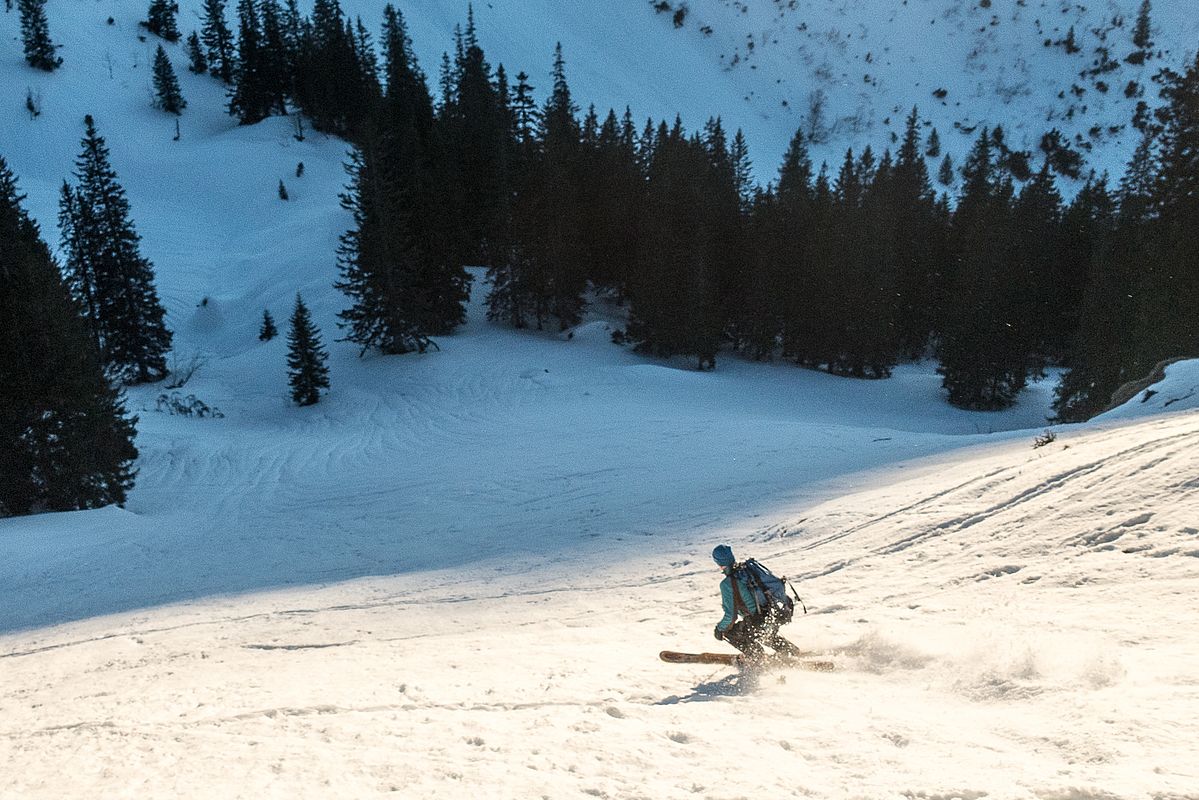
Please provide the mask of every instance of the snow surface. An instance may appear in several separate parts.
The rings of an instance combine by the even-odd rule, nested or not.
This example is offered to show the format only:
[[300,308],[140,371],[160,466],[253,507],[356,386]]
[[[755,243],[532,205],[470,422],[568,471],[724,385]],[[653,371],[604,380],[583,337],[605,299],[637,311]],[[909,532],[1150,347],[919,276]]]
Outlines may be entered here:
[[[1199,561],[1196,364],[1175,364],[1146,404],[1139,395],[1107,422],[1054,428],[1056,442],[1033,449],[1046,426],[1052,382],[1037,384],[1004,414],[970,414],[947,406],[931,365],[904,366],[888,381],[864,382],[724,357],[712,374],[638,357],[609,343],[616,312],[601,302],[570,335],[508,331],[485,322],[478,281],[467,326],[424,357],[358,358],[355,347],[336,342],[335,240],[349,220],[338,204],[345,144],[315,134],[297,143],[287,119],[239,129],[223,112],[220,87],[186,72],[181,47],[170,47],[189,105],[174,143],[174,119],[149,108],[149,57],[156,42],[135,39],[142,3],[50,1],[51,29],[66,62],[53,76],[26,69],[16,48],[0,50],[0,94],[18,108],[27,88],[42,95],[43,115],[0,114],[0,146],[52,245],[58,188],[79,149],[83,113],[95,114],[158,276],[181,362],[206,362],[184,389],[224,412],[223,419],[183,419],[154,411],[160,386],[131,390],[128,403],[139,415],[140,476],[126,508],[0,520],[0,797],[744,797],[1199,798],[1195,609]],[[635,2],[626,16],[603,4],[528,2],[545,28],[506,15],[499,1],[478,14],[531,72],[560,36],[578,55],[571,85],[642,101],[639,111],[661,115],[667,101],[731,96],[668,22]],[[834,674],[774,672],[756,678],[656,661],[659,649],[726,649],[709,637],[719,613],[711,547],[721,541],[794,577],[811,613],[787,630],[792,639],[837,661]],[[333,390],[319,406],[299,410],[287,400],[283,342],[255,338],[264,306],[282,325],[301,290],[331,350]],[[419,47],[464,15],[453,3],[425,2],[407,9]],[[640,48],[687,66],[667,81],[636,55]],[[0,17],[9,39],[17,17]]]

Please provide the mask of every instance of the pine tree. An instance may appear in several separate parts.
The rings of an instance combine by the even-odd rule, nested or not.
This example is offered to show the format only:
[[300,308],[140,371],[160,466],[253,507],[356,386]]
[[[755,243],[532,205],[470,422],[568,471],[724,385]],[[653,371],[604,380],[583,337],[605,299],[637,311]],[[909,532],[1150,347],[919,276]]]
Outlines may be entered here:
[[449,159],[439,142],[432,102],[424,76],[417,63],[401,15],[390,6],[385,11],[383,42],[387,88],[346,167],[351,180],[341,204],[353,215],[354,227],[343,236],[338,253],[340,279],[336,286],[351,298],[353,306],[339,314],[347,341],[388,354],[423,352],[434,345],[430,337],[450,332],[465,320],[464,302],[469,295],[470,278],[456,257],[461,251],[447,234],[454,227],[443,170]]
[[1012,261],[1005,277],[1003,293],[1015,295],[1010,322],[1013,335],[1019,346],[1030,354],[1030,369],[1039,376],[1046,364],[1060,362],[1071,333],[1062,326],[1072,313],[1081,285],[1071,285],[1064,252],[1063,202],[1046,159],[1041,170],[1022,189],[1012,208]]
[[889,152],[878,164],[868,146],[857,159],[848,151],[833,187],[832,203],[814,235],[812,263],[822,272],[819,283],[818,346],[810,351],[816,363],[837,374],[875,378],[887,376],[895,361],[894,308],[896,273],[893,226],[886,200],[891,180],[892,167]]
[[712,151],[699,136],[687,137],[678,119],[670,130],[663,122],[655,136],[655,149],[650,160],[642,224],[637,233],[638,240],[637,263],[629,284],[630,312],[626,336],[638,351],[661,357],[682,355],[695,356],[701,369],[712,368],[721,342],[726,314],[720,305],[721,279],[719,256],[719,210],[723,202],[736,207],[737,203],[731,175],[720,175],[713,162]]
[[187,45],[189,61],[189,71],[198,74],[203,74],[207,72],[208,68],[208,61],[198,34],[194,31],[188,36]]
[[1161,124],[1149,211],[1149,254],[1140,299],[1142,324],[1134,336],[1139,346],[1136,361],[1130,367],[1143,376],[1160,360],[1181,355],[1199,354],[1199,333],[1193,323],[1199,304],[1199,239],[1194,233],[1199,229],[1199,57],[1198,53],[1183,74],[1165,71],[1161,93],[1167,104],[1155,114]]
[[938,170],[937,179],[940,184],[947,187],[952,186],[955,181],[954,165],[951,156],[947,153],[941,163]]
[[515,139],[518,143],[527,144],[532,142],[541,123],[540,111],[533,96],[533,92],[536,88],[528,83],[529,77],[527,73],[521,72],[517,74],[517,86],[513,96],[512,109]]
[[729,152],[733,170],[734,185],[739,199],[741,210],[747,213],[755,195],[755,184],[753,178],[753,170],[747,143],[743,131],[739,128],[735,133]]
[[355,140],[361,139],[382,96],[378,63],[371,37],[359,17],[352,23],[346,19],[345,38],[349,45],[346,74],[348,78],[342,89],[342,111],[345,121],[345,136]]
[[255,0],[239,0],[237,9],[238,21],[238,53],[232,88],[230,92],[228,109],[230,114],[237,117],[241,125],[255,124],[270,115],[273,108],[271,92],[262,45],[262,33]]
[[768,186],[765,190],[756,193],[749,208],[746,222],[747,250],[745,261],[744,290],[739,307],[732,309],[730,337],[735,348],[756,360],[769,360],[777,349],[784,326],[785,293],[787,273],[784,264],[784,250],[787,238],[783,223],[784,218],[773,187]]
[[85,319],[88,323],[89,333],[97,353],[101,352],[102,344],[99,323],[99,302],[95,294],[96,278],[94,272],[95,258],[91,257],[91,243],[83,238],[89,227],[82,218],[83,211],[77,190],[65,181],[61,188],[58,220],[61,236],[62,249],[66,253],[65,276],[67,285],[72,298],[80,308]]
[[952,300],[938,321],[938,354],[944,387],[952,405],[975,410],[994,410],[1009,407],[1026,384],[1032,363],[1026,340],[1019,327],[1018,304],[1028,299],[1019,295],[1009,273],[1015,259],[1011,249],[1016,238],[1012,221],[1013,184],[999,169],[990,131],[983,129],[963,168],[963,186],[950,231],[951,251],[955,272],[947,277]]
[[774,225],[779,229],[776,235],[767,228],[765,241],[759,240],[758,250],[767,261],[769,274],[776,277],[764,279],[767,302],[775,304],[783,357],[802,364],[809,361],[808,349],[813,343],[814,303],[818,301],[814,284],[814,271],[808,260],[817,213],[815,201],[813,167],[809,156],[805,137],[801,129],[794,134],[779,169],[776,194],[778,222]]
[[[748,283],[749,265],[753,261],[745,228],[745,218],[754,193],[752,182],[752,165],[743,135],[738,131],[730,143],[720,118],[715,118],[705,126],[702,142],[708,156],[710,173],[702,177],[710,186],[707,206],[701,210],[702,217],[713,238],[707,257],[712,263],[716,304],[710,323],[719,337],[717,347],[730,337],[731,319],[746,306],[747,298],[753,289]],[[714,365],[714,350],[708,366]]]
[[153,80],[156,96],[156,104],[158,108],[169,113],[179,115],[186,106],[186,100],[182,97],[178,81],[168,56],[160,44],[156,50],[153,67]]
[[18,9],[25,57],[30,66],[48,72],[55,70],[62,63],[62,59],[56,56],[55,46],[50,40],[48,23],[45,11],[45,0],[18,0]]
[[297,90],[304,80],[302,74],[307,58],[307,52],[311,38],[311,26],[308,20],[300,13],[297,0],[285,0],[280,23],[281,32],[287,57],[288,94],[298,102]]
[[203,0],[203,24],[201,30],[201,39],[207,49],[207,59],[211,73],[225,83],[231,83],[234,78],[236,66],[235,44],[233,35],[227,24],[225,16],[225,0]]
[[171,0],[151,0],[149,7],[147,21],[143,24],[150,32],[170,42],[179,41],[180,35],[177,27],[176,16],[179,10],[177,4]]
[[1150,14],[1150,0],[1142,0],[1137,15],[1132,40],[1134,45],[1139,50],[1146,53],[1152,48]]
[[135,476],[134,418],[127,417],[120,394],[107,383],[79,307],[72,301],[36,225],[23,210],[13,175],[0,157],[0,327],[5,333],[0,339],[0,516],[91,508],[123,502]]
[[1083,421],[1107,408],[1114,390],[1132,378],[1127,369],[1134,344],[1124,336],[1113,336],[1112,331],[1132,331],[1135,327],[1137,283],[1141,275],[1140,265],[1145,256],[1140,224],[1130,206],[1130,217],[1122,219],[1104,184],[1100,183],[1093,188],[1093,225],[1095,232],[1092,238],[1087,279],[1080,305],[1078,323],[1065,364],[1069,367],[1056,388],[1054,406],[1058,420],[1069,422]]
[[441,111],[439,128],[454,161],[456,203],[460,208],[461,232],[457,238],[463,243],[458,259],[465,263],[489,265],[495,260],[494,245],[500,241],[506,221],[506,198],[510,191],[507,170],[508,141],[507,98],[503,97],[477,38],[472,9],[468,5],[468,20],[460,62],[454,65],[457,81],[450,106]]
[[346,19],[337,0],[315,0],[313,13],[303,48],[303,62],[296,88],[297,101],[319,131],[355,138],[361,131],[366,114],[370,111],[367,95],[372,92],[371,81],[377,82],[377,76],[367,74],[368,65],[362,63],[354,34],[352,22]]
[[1050,353],[1059,364],[1070,366],[1075,363],[1087,287],[1091,284],[1097,256],[1110,245],[1115,214],[1113,201],[1108,192],[1105,178],[1098,180],[1090,178],[1069,205],[1062,216],[1060,254],[1054,291],[1057,307],[1050,310]]
[[595,286],[613,290],[619,299],[624,294],[629,269],[635,260],[635,240],[631,233],[636,228],[641,199],[643,179],[638,169],[636,151],[636,132],[630,112],[626,111],[623,123],[611,109],[600,125],[596,114],[590,114],[584,127],[579,183],[579,239],[587,276]]
[[941,154],[941,144],[939,135],[935,127],[929,134],[925,151],[925,155],[931,158],[938,158]]
[[260,341],[270,341],[278,335],[278,331],[272,316],[268,310],[264,308],[262,320],[258,337]]
[[539,147],[535,169],[536,183],[532,188],[529,209],[538,223],[524,227],[526,231],[535,231],[533,241],[527,243],[535,268],[536,277],[532,280],[537,304],[536,320],[539,329],[548,315],[557,318],[561,330],[578,323],[583,305],[582,293],[585,288],[587,269],[576,233],[579,220],[579,174],[582,162],[581,138],[577,112],[567,81],[561,43],[556,46],[552,74],[552,88],[542,112],[537,138]]
[[495,256],[487,274],[490,289],[487,297],[488,319],[502,321],[517,328],[524,328],[534,316],[540,325],[541,307],[536,299],[535,284],[536,267],[532,256],[536,225],[532,211],[535,170],[539,161],[536,134],[539,127],[540,116],[526,72],[518,74],[508,114],[508,179],[512,190],[506,206],[504,241],[495,251]]
[[892,266],[883,268],[893,270],[894,305],[891,311],[895,327],[895,344],[903,355],[910,358],[919,358],[926,348],[933,326],[931,311],[937,278],[934,245],[938,238],[935,210],[935,197],[920,144],[917,109],[913,108],[907,120],[905,132],[889,184],[878,188],[875,193],[880,201],[876,211],[879,235],[884,237],[883,256]]
[[298,292],[288,334],[288,350],[289,384],[293,401],[302,406],[313,405],[320,401],[321,391],[330,387],[326,353],[321,342],[320,332],[311,319],[310,313]]
[[287,99],[292,93],[292,81],[291,66],[293,58],[285,29],[285,13],[276,0],[260,0],[261,35],[260,58],[259,69],[261,73],[262,86],[272,113],[287,114]]
[[115,378],[130,384],[158,381],[167,374],[165,354],[170,350],[172,335],[163,322],[165,314],[154,286],[153,265],[139,253],[139,238],[129,217],[129,204],[109,161],[108,148],[90,116],[85,117],[86,134],[82,142],[83,150],[76,162],[77,189],[65,188],[60,209],[67,260],[66,266],[76,298],[88,311],[103,363]]

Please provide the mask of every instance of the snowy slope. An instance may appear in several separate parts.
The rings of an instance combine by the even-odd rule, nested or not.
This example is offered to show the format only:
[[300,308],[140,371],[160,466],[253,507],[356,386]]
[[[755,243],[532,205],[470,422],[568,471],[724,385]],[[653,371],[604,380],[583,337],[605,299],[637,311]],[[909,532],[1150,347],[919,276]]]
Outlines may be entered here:
[[[1053,387],[1040,383],[1005,414],[972,414],[947,407],[931,365],[903,367],[892,380],[868,383],[726,358],[712,374],[639,358],[610,344],[611,310],[599,305],[571,338],[509,331],[485,323],[478,285],[467,326],[425,357],[363,358],[336,338],[333,249],[348,220],[337,204],[345,144],[316,135],[297,143],[284,119],[240,129],[222,112],[219,86],[186,73],[181,48],[171,48],[189,104],[175,143],[173,119],[149,108],[149,42],[136,40],[141,3],[50,1],[51,28],[66,63],[49,77],[25,68],[16,48],[0,49],[0,95],[18,110],[28,88],[42,97],[42,117],[0,114],[0,146],[52,244],[58,186],[69,173],[87,112],[107,138],[147,254],[155,263],[181,361],[207,361],[184,390],[223,410],[224,419],[183,419],[154,412],[157,386],[129,393],[139,421],[140,476],[127,508],[0,520],[0,797],[654,796],[979,797],[1195,797],[1196,642],[1186,618],[1196,589],[1195,412],[1184,411],[1194,364],[1172,365],[1165,390],[1115,422],[1057,430],[1058,442],[1035,450]],[[545,74],[554,38],[564,39],[578,96],[661,116],[678,104],[689,121],[741,99],[756,71],[721,69],[717,42],[633,2],[627,15],[606,4],[523,2],[524,19],[496,0],[477,14],[492,59]],[[797,641],[832,653],[841,669],[832,675],[769,675],[757,683],[655,661],[657,650],[711,648],[716,576],[706,554],[720,540],[798,577],[813,613],[792,627]],[[301,290],[332,350],[333,392],[316,408],[297,409],[286,400],[284,342],[255,339],[264,306],[282,321]],[[432,0],[406,7],[427,69],[465,10]],[[793,125],[759,113],[753,135],[782,149]],[[651,56],[681,66],[665,76],[645,70]],[[0,18],[6,41],[17,31],[12,13]]]
[[[1199,16],[1187,0],[1158,0],[1151,5],[1153,56],[1141,65],[1127,63],[1139,0],[1106,0],[1084,3],[1055,0],[902,0],[896,3],[873,0],[773,0],[764,3],[735,0],[689,0],[690,13],[677,36],[707,43],[712,57],[744,86],[744,102],[757,119],[805,127],[813,93],[823,93],[829,142],[815,151],[836,167],[846,147],[895,147],[891,133],[902,135],[904,119],[915,105],[928,129],[937,128],[944,148],[959,167],[980,126],[1003,125],[1012,148],[1032,150],[1038,166],[1040,136],[1058,127],[1097,172],[1119,176],[1140,135],[1128,124],[1138,99],[1156,107],[1158,100],[1152,77],[1162,66],[1180,70],[1199,48]],[[1072,26],[1079,51],[1071,54],[1059,44]],[[1104,59],[1098,49],[1105,48],[1116,69],[1094,73]],[[1131,81],[1139,87],[1132,97],[1124,93]],[[667,14],[662,14],[658,26],[672,27]]]
[[[691,541],[646,542],[634,553],[566,558],[558,565],[516,558],[493,570],[437,571],[147,610],[0,638],[0,794],[5,796],[358,797],[786,797],[1193,798],[1199,791],[1193,746],[1199,734],[1193,599],[1199,588],[1198,414],[1189,412],[1065,433],[1055,444],[1034,450],[1026,439],[970,456],[942,457],[870,480],[867,489],[812,508],[714,529]],[[790,626],[792,638],[837,660],[834,674],[771,672],[756,680],[719,668],[664,665],[654,658],[659,648],[724,649],[708,633],[718,614],[715,571],[706,553],[720,539],[795,576],[811,613]]]
[[[1097,171],[1119,176],[1139,137],[1129,125],[1137,100],[1158,104],[1152,77],[1162,66],[1180,70],[1199,45],[1199,18],[1189,0],[1157,0],[1152,5],[1153,57],[1143,65],[1126,64],[1139,0],[1104,0],[1088,3],[1042,0],[965,2],[957,0],[670,0],[671,9],[689,8],[681,28],[673,25],[673,12],[655,13],[651,0],[560,2],[553,0],[492,0],[473,3],[481,41],[493,63],[503,62],[511,76],[524,69],[537,87],[546,90],[552,42],[562,41],[568,62],[568,75],[578,103],[621,111],[628,104],[639,119],[681,116],[688,128],[698,129],[709,116],[722,116],[728,128],[745,129],[760,182],[772,180],[794,130],[807,127],[810,96],[823,93],[828,140],[814,147],[814,156],[837,167],[847,147],[892,148],[910,108],[917,105],[928,130],[937,127],[945,150],[959,166],[980,126],[1004,125],[1011,147],[1035,151],[1043,134],[1058,127]],[[464,22],[466,3],[456,0],[424,0],[398,6],[409,18],[415,45],[426,70],[434,77],[442,52],[450,49],[452,27]],[[371,23],[379,17],[379,0],[345,0],[345,9]],[[1098,75],[1080,74],[1094,69],[1104,46],[1119,68]],[[1074,26],[1078,53],[1043,43],[1061,41]],[[1126,98],[1125,89],[1134,80],[1140,93]]]
[[[337,237],[349,222],[338,203],[345,143],[315,134],[298,143],[283,118],[241,129],[225,115],[216,82],[178,70],[190,103],[175,142],[173,118],[150,108],[146,67],[154,42],[136,38],[140,4],[50,4],[65,65],[51,76],[33,72],[12,53],[0,74],[4,96],[22,97],[25,84],[42,95],[41,117],[0,116],[0,143],[49,241],[54,242],[58,185],[71,173],[84,113],[93,113],[129,199],[145,252],[154,261],[181,365],[197,357],[207,363],[184,389],[226,414],[219,420],[181,419],[154,412],[158,385],[130,391],[129,407],[139,415],[140,477],[126,509],[42,519],[0,521],[1,629],[14,629],[218,593],[410,571],[536,551],[547,560],[584,549],[625,551],[629,541],[680,536],[814,494],[820,482],[867,467],[972,443],[970,436],[1043,425],[1051,386],[1042,383],[1006,415],[972,414],[947,409],[931,366],[903,369],[894,380],[868,384],[782,367],[728,363],[709,376],[638,358],[609,344],[603,309],[569,341],[503,330],[485,323],[477,285],[468,326],[426,357],[358,359],[356,347],[331,342],[345,298],[333,289]],[[334,390],[320,407],[298,410],[286,398],[284,338],[262,345],[255,336],[263,307],[284,322],[299,290],[331,347]],[[292,199],[283,203],[275,191],[282,178]]]

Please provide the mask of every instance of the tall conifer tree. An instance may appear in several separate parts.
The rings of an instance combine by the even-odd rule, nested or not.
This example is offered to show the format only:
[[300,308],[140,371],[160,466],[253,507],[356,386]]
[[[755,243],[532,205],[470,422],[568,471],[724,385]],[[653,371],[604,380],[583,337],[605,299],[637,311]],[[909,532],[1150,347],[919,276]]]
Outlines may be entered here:
[[[561,43],[556,46],[552,74],[552,89],[542,112],[538,140],[539,147],[535,169],[536,183],[531,189],[531,211],[539,224],[525,228],[534,231],[535,240],[530,248],[536,276],[532,283],[538,298],[538,306],[557,319],[562,329],[578,322],[583,305],[582,293],[586,283],[586,267],[576,232],[579,224],[579,172],[582,163],[580,133],[577,112],[567,80]],[[537,317],[538,328],[542,324],[544,316],[539,310]]]
[[225,13],[225,0],[203,0],[203,21],[200,36],[207,50],[207,60],[212,74],[226,83],[233,83],[236,67],[236,51],[234,37],[227,23]]
[[260,0],[258,10],[260,26],[258,66],[264,102],[269,114],[287,114],[287,99],[292,91],[292,78],[291,71],[292,55],[284,28],[284,11],[276,0]]
[[268,72],[262,38],[262,31],[255,0],[239,0],[237,8],[238,24],[238,53],[233,83],[229,98],[229,112],[238,118],[241,125],[254,124],[268,117],[273,109],[271,78]]
[[1062,361],[1068,368],[1055,390],[1054,409],[1059,420],[1072,422],[1084,420],[1105,407],[1112,392],[1122,381],[1125,344],[1122,337],[1110,335],[1112,331],[1131,329],[1133,321],[1130,300],[1136,291],[1132,279],[1140,273],[1129,269],[1125,257],[1129,230],[1117,228],[1116,204],[1104,181],[1088,183],[1071,204],[1065,220],[1066,260],[1069,268],[1077,274],[1085,270],[1083,284],[1079,287],[1078,312],[1069,319],[1071,336]]
[[0,157],[0,327],[5,333],[0,339],[0,516],[91,508],[123,502],[135,475],[134,419],[127,416],[119,393],[106,381],[87,324],[67,290],[38,229],[21,207],[22,198],[6,163]]
[[886,226],[882,232],[888,239],[884,246],[893,263],[895,296],[894,319],[897,348],[905,357],[916,358],[923,354],[933,327],[931,312],[938,265],[932,248],[937,240],[936,221],[934,210],[935,200],[924,155],[921,151],[918,110],[914,107],[906,122],[905,134],[899,149],[880,212],[887,215]]
[[330,388],[327,354],[322,345],[320,331],[312,321],[310,313],[298,292],[297,294],[288,336],[288,351],[289,383],[293,401],[302,406],[314,405],[321,399],[321,390]]
[[387,89],[376,114],[347,166],[351,181],[342,203],[353,214],[354,228],[343,235],[339,256],[341,276],[337,286],[353,300],[353,307],[340,313],[347,340],[384,353],[423,352],[433,344],[430,336],[449,332],[464,321],[469,278],[459,262],[454,261],[440,228],[445,202],[435,169],[438,159],[431,98],[423,74],[416,62],[401,14],[389,6],[385,11],[383,43]]
[[278,331],[276,325],[272,316],[268,310],[264,308],[259,334],[259,341],[270,341],[278,335]]
[[1133,38],[1133,44],[1141,51],[1148,51],[1152,47],[1150,15],[1150,0],[1142,0],[1138,12],[1134,27]]
[[168,56],[160,44],[156,50],[153,66],[153,83],[155,90],[157,107],[166,112],[179,115],[186,106],[186,101],[182,96],[178,81]]
[[1009,407],[1027,382],[1031,357],[1018,330],[1014,305],[1020,301],[1009,288],[1013,238],[1011,218],[1014,189],[1010,178],[1003,175],[998,167],[989,130],[983,129],[963,168],[963,188],[953,219],[950,239],[955,272],[950,276],[951,298],[939,323],[938,358],[951,404],[975,410],[994,410]]
[[630,282],[630,310],[627,337],[639,351],[662,357],[685,355],[695,357],[701,369],[714,367],[723,332],[725,313],[720,304],[720,284],[716,210],[720,192],[733,193],[732,182],[723,183],[708,147],[698,136],[687,138],[679,119],[670,130],[663,123],[655,136],[654,152],[650,161],[642,225],[638,232],[639,245],[635,276]]
[[1069,276],[1066,270],[1063,229],[1064,206],[1047,159],[1038,173],[1023,187],[1013,205],[1012,228],[1012,262],[1005,277],[1003,291],[1014,295],[1011,323],[1012,334],[1030,355],[1030,369],[1040,377],[1045,365],[1060,360],[1071,333],[1059,327],[1076,298],[1068,285]]
[[1150,216],[1150,255],[1140,300],[1142,327],[1137,336],[1140,346],[1134,370],[1145,375],[1156,362],[1170,357],[1199,355],[1199,332],[1194,323],[1199,307],[1199,185],[1199,53],[1183,72],[1166,71],[1162,93],[1167,104],[1156,113],[1162,126],[1149,206]]
[[460,208],[462,249],[459,258],[467,263],[490,265],[494,258],[492,251],[502,234],[509,179],[507,174],[508,138],[507,107],[479,42],[471,8],[459,60],[455,67],[457,82],[450,107],[442,109],[439,121],[447,146],[454,161],[453,173],[456,178],[457,204]]
[[776,194],[779,233],[777,241],[760,243],[759,248],[774,246],[773,264],[769,269],[778,292],[764,291],[776,301],[783,357],[802,363],[808,361],[808,349],[814,340],[813,321],[815,297],[813,268],[808,261],[811,242],[811,232],[816,222],[813,169],[802,130],[797,130],[790,143],[779,170]]
[[189,71],[198,74],[205,74],[208,70],[208,63],[206,55],[198,34],[194,30],[189,36],[187,42],[187,49],[189,61]]
[[509,116],[508,149],[508,178],[511,188],[506,215],[506,227],[502,248],[495,250],[487,275],[490,290],[487,299],[489,319],[500,320],[520,329],[533,321],[541,325],[545,305],[536,289],[536,264],[534,258],[536,235],[536,222],[533,211],[534,203],[535,170],[539,160],[536,132],[539,126],[539,113],[526,72],[518,75]]
[[148,11],[147,19],[145,26],[150,32],[170,42],[178,41],[180,37],[176,19],[178,11],[178,5],[172,0],[151,0]]
[[61,65],[62,59],[56,55],[56,49],[50,38],[48,22],[45,11],[45,0],[18,0],[21,32],[26,61],[34,68],[49,72]]
[[139,238],[129,217],[129,203],[110,164],[108,148],[90,116],[85,117],[86,130],[76,168],[77,188],[65,191],[60,209],[67,260],[67,268],[78,299],[91,310],[90,319],[104,364],[118,380],[131,384],[158,381],[167,374],[166,357],[173,336],[164,323],[165,313],[154,286],[153,265],[139,253]]

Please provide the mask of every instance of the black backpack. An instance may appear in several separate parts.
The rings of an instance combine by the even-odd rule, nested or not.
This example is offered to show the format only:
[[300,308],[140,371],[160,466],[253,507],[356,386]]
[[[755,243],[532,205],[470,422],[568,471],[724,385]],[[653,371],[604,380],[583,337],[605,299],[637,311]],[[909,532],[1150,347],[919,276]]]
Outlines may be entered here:
[[794,614],[796,600],[807,614],[806,608],[792,585],[791,589],[795,601],[788,595],[786,589],[789,584],[786,579],[774,575],[768,568],[751,558],[735,566],[733,570],[734,576],[742,578],[752,594],[759,612],[781,625],[790,622]]

